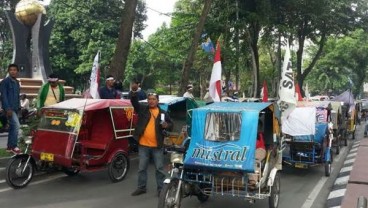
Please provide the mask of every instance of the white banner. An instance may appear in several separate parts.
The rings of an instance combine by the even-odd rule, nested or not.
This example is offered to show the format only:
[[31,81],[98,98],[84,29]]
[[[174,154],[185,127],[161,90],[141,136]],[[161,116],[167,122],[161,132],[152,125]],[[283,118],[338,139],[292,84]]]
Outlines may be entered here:
[[92,98],[97,99],[99,99],[100,98],[99,93],[99,83],[100,77],[99,60],[100,52],[98,52],[95,57],[94,60],[91,74],[90,79],[90,87],[89,92]]
[[278,104],[281,112],[282,117],[287,117],[295,107],[296,105],[295,88],[294,81],[294,77],[291,65],[291,60],[290,62],[291,57],[290,53],[289,44],[287,44],[282,70],[281,79],[279,86],[279,97]]

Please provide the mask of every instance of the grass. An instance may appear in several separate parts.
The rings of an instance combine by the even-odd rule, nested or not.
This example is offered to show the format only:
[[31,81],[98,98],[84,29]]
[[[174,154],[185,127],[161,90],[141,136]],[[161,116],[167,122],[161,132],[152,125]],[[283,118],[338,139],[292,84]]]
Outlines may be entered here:
[[13,155],[12,153],[6,152],[6,149],[4,148],[0,148],[0,158],[7,157],[9,157]]

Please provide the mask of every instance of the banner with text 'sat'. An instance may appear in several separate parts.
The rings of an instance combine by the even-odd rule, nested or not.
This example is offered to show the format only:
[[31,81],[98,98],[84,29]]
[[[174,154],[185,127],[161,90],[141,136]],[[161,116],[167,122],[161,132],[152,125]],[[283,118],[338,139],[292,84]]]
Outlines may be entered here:
[[279,92],[278,94],[279,98],[278,102],[277,102],[280,109],[282,118],[285,118],[295,109],[296,105],[295,88],[294,79],[294,75],[292,70],[291,63],[290,59],[291,59],[289,44],[287,44],[282,70],[281,79],[279,86]]

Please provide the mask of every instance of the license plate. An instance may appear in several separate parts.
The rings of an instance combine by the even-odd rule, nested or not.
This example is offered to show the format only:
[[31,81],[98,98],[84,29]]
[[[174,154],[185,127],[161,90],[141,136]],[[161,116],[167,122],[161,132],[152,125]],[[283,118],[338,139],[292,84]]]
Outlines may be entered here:
[[52,161],[50,162],[54,161],[54,154],[48,153],[41,153],[40,158],[40,160],[48,161]]
[[297,168],[301,168],[305,169],[309,167],[305,164],[301,163],[295,163],[295,167]]

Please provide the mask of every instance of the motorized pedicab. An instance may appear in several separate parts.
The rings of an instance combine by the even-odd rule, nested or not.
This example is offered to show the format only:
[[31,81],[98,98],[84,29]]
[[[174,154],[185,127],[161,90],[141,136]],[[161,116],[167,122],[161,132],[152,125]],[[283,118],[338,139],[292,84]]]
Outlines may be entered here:
[[24,154],[16,155],[10,159],[6,169],[6,180],[9,185],[14,188],[21,188],[26,186],[31,180],[36,170],[47,170],[51,168],[61,170],[70,176],[78,174],[80,171],[85,172],[101,170],[107,167],[109,177],[114,183],[123,180],[126,175],[129,168],[129,161],[128,152],[129,146],[127,138],[132,137],[134,126],[137,120],[134,114],[134,110],[129,100],[118,100],[82,99],[74,98],[42,109],[42,113],[37,130],[33,134],[31,140],[25,141],[28,145]]
[[[182,198],[194,195],[202,202],[206,201],[210,195],[229,196],[244,198],[252,202],[258,199],[269,199],[269,207],[273,208],[278,207],[280,190],[280,176],[278,172],[281,168],[280,128],[274,112],[274,105],[270,103],[249,103],[219,102],[192,110],[192,133],[188,150],[183,146],[171,148],[171,157],[172,169],[170,173],[170,177],[165,180],[159,199],[158,207],[180,207]],[[260,120],[263,124],[263,128],[259,131],[263,131],[266,149],[266,156],[264,160],[256,163],[255,156],[258,124]],[[256,176],[256,184],[250,185],[248,180],[251,173]]]
[[329,176],[331,172],[331,168],[333,160],[333,156],[331,150],[333,138],[333,126],[332,122],[328,122],[328,109],[314,106],[299,106],[294,109],[286,118],[282,120],[282,132],[284,136],[283,141],[284,146],[283,153],[283,162],[297,168],[308,168],[314,166],[321,165],[325,165],[325,175]]

